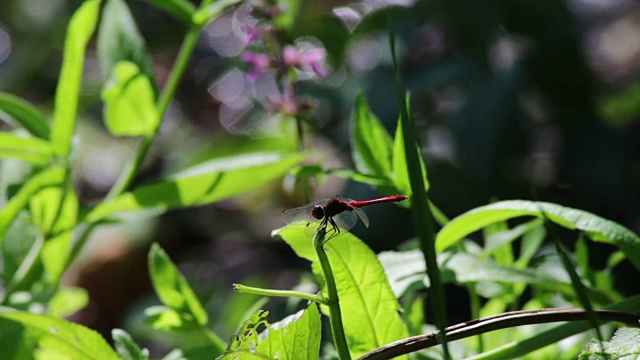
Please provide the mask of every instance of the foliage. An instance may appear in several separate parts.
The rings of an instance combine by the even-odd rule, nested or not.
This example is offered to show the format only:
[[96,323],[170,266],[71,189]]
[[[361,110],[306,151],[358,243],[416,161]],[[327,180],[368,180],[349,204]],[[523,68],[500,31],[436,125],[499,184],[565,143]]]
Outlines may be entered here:
[[[0,132],[0,156],[6,164],[17,161],[27,170],[1,183],[0,242],[4,291],[0,301],[0,334],[2,359],[111,359],[146,360],[155,356],[137,344],[137,334],[113,328],[113,348],[97,332],[65,319],[91,302],[84,289],[63,286],[62,281],[96,229],[109,224],[131,222],[138,213],[157,215],[173,210],[206,205],[264,190],[283,179],[289,196],[310,197],[313,186],[328,176],[338,176],[373,188],[382,195],[405,194],[411,198],[397,204],[412,211],[416,239],[393,238],[399,250],[375,253],[366,243],[347,231],[298,222],[273,231],[272,236],[281,238],[301,259],[309,260],[319,293],[234,285],[237,291],[263,296],[281,296],[308,301],[302,310],[269,325],[264,298],[226,303],[226,327],[240,327],[228,343],[218,334],[208,297],[204,297],[157,242],[148,250],[148,272],[158,301],[144,310],[145,326],[157,333],[171,334],[165,345],[172,350],[163,359],[320,359],[337,355],[342,359],[375,358],[377,349],[396,346],[397,342],[433,329],[432,322],[440,331],[432,334],[442,345],[432,349],[412,348],[399,351],[398,358],[406,359],[411,351],[425,358],[463,357],[502,359],[514,357],[543,358],[558,351],[560,340],[573,347],[567,352],[574,356],[588,339],[568,337],[600,328],[611,331],[592,311],[597,308],[639,313],[640,301],[615,288],[614,273],[621,264],[640,269],[640,237],[622,225],[586,211],[548,202],[523,200],[500,201],[474,208],[448,221],[431,196],[440,183],[431,173],[401,77],[394,31],[390,31],[391,67],[385,70],[395,78],[395,86],[383,89],[386,97],[395,99],[395,132],[391,135],[362,92],[355,96],[350,138],[352,169],[331,168],[310,139],[319,131],[313,102],[304,96],[314,81],[331,77],[330,57],[336,43],[326,44],[301,32],[310,13],[303,2],[291,0],[242,3],[238,0],[204,0],[197,6],[186,0],[149,0],[149,4],[188,27],[182,45],[167,79],[157,79],[146,42],[125,0],[84,0],[67,25],[62,64],[51,116],[15,95],[0,92],[0,114],[14,129]],[[213,149],[204,149],[171,174],[140,183],[136,181],[155,139],[160,138],[164,120],[206,25],[231,14],[243,42],[232,71],[247,70],[240,80],[243,103],[221,104],[221,111],[231,111],[233,120],[253,122],[241,130],[260,136],[229,145],[214,141]],[[83,120],[83,70],[97,28],[97,54],[104,77],[100,94],[104,127],[113,138],[136,137],[136,150],[105,197],[95,203],[85,202],[76,184],[78,148],[74,139]],[[512,311],[571,306],[585,308],[588,320],[554,327],[520,328],[481,333],[451,345],[446,342],[447,304],[443,283],[465,288],[473,319]],[[599,331],[579,356],[584,359],[617,358],[638,355],[636,329],[622,328],[606,343]],[[352,33],[361,27],[375,27],[380,19],[392,20],[398,8],[381,11],[361,3],[335,9]],[[622,100],[608,102],[605,111],[620,122],[629,121],[631,92]],[[595,243],[613,250],[604,269],[596,269],[590,261]],[[477,106],[498,117],[494,104],[469,104],[468,109]],[[566,234],[578,233],[574,249],[565,245]],[[271,94],[258,96],[261,83],[270,81]],[[328,316],[331,330],[322,332],[322,316]],[[454,330],[474,327],[472,321],[454,326]],[[547,247],[546,238],[553,240],[556,250]],[[507,96],[510,88],[496,85]],[[436,234],[434,221],[443,226]]]

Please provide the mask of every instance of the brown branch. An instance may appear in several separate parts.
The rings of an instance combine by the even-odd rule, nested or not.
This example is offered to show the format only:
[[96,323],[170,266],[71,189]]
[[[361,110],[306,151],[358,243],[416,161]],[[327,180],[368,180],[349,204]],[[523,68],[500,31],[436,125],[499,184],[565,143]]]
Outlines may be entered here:
[[[552,308],[528,311],[513,311],[469,321],[445,328],[447,341],[452,341],[488,332],[517,326],[566,321],[581,321],[588,320],[588,314],[584,309],[576,308]],[[438,345],[441,341],[437,331],[432,333],[415,336],[400,340],[386,345],[369,352],[356,360],[385,360]],[[634,326],[640,326],[639,317],[633,314],[622,312],[606,310],[593,310],[599,321],[614,321]]]

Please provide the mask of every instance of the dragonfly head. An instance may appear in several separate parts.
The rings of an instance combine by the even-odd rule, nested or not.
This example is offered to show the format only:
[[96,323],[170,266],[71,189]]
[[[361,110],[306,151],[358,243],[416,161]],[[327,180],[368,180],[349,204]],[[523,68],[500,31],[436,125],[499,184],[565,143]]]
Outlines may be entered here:
[[311,212],[311,216],[312,216],[316,219],[320,220],[324,218],[325,216],[325,212],[323,207],[319,205],[316,205],[312,207]]

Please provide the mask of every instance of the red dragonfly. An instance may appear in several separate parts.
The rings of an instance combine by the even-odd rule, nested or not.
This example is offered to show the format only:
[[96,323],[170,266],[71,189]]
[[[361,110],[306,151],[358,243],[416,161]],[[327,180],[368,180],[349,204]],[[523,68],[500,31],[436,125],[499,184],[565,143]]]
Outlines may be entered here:
[[308,226],[312,222],[321,221],[317,229],[325,229],[330,224],[334,233],[331,237],[338,235],[340,232],[340,228],[347,230],[351,229],[357,223],[358,216],[367,228],[369,225],[369,219],[361,207],[369,205],[387,202],[398,202],[410,198],[404,195],[394,195],[370,200],[359,201],[337,197],[317,201],[307,205],[287,210],[282,213],[282,220],[287,224],[300,221],[306,221]]

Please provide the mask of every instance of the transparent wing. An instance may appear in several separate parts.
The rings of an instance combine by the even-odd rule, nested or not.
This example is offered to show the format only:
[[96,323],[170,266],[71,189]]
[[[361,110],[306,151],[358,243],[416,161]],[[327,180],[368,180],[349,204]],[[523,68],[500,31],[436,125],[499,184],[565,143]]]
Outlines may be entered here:
[[311,214],[311,210],[315,205],[319,205],[324,206],[329,199],[324,199],[299,207],[287,210],[282,213],[281,216],[282,221],[286,224],[291,224],[295,222],[315,222],[320,220],[315,218]]
[[368,217],[363,209],[359,208],[354,208],[353,212],[355,212],[360,219],[367,228],[369,227],[369,221]]
[[357,217],[354,211],[345,211],[335,216],[334,215],[333,219],[339,227],[345,230],[349,230],[354,227],[357,222],[358,216]]

